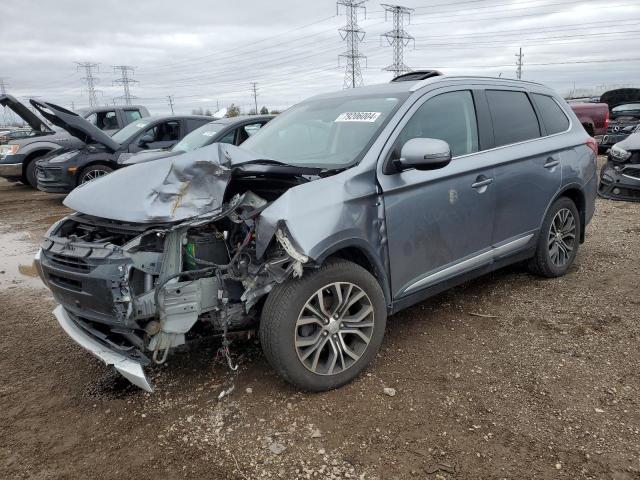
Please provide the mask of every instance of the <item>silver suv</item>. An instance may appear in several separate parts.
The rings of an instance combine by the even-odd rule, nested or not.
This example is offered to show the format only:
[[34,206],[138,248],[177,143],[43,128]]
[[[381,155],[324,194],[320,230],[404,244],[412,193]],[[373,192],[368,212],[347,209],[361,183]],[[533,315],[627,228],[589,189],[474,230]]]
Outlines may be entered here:
[[567,104],[550,89],[535,83],[487,78],[433,76],[421,80],[415,73],[401,81],[321,95],[298,104],[274,119],[239,147],[217,143],[192,152],[121,170],[77,188],[64,203],[77,212],[51,227],[36,259],[41,275],[60,305],[54,312],[61,326],[74,340],[147,391],[152,389],[142,366],[164,362],[175,349],[194,339],[209,335],[222,337],[221,351],[233,367],[233,338],[258,331],[266,359],[284,379],[303,389],[318,391],[335,388],[353,379],[372,361],[382,342],[387,316],[459,283],[518,261],[527,260],[532,271],[547,278],[564,275],[573,263],[595,209],[597,144],[586,132]]

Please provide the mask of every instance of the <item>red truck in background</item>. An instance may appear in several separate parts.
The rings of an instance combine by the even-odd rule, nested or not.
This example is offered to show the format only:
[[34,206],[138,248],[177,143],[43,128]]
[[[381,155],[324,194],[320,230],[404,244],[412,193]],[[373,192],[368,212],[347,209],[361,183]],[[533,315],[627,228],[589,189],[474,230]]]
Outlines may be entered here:
[[570,102],[570,106],[589,135],[593,137],[600,137],[606,133],[609,122],[610,115],[608,105],[605,103],[574,103]]

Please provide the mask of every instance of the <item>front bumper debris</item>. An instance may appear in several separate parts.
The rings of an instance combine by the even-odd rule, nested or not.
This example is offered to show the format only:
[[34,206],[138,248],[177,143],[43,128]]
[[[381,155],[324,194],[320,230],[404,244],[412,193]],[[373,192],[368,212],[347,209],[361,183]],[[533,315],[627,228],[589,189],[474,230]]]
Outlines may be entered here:
[[640,202],[640,165],[631,164],[617,165],[612,162],[608,162],[602,169],[600,176],[600,181],[598,189],[598,193],[601,197],[613,200],[618,200]]
[[135,385],[148,392],[153,392],[153,388],[143,371],[142,364],[111,349],[91,336],[73,320],[63,307],[59,305],[53,312],[59,324],[70,337],[78,344],[108,365],[112,365],[118,373],[122,375]]

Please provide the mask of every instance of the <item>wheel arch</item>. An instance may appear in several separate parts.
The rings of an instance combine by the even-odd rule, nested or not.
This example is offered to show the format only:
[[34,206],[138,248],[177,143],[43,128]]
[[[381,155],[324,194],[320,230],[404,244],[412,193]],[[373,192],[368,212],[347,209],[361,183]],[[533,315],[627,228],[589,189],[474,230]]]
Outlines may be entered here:
[[321,265],[331,258],[339,258],[350,261],[360,266],[365,269],[374,276],[379,283],[383,291],[385,301],[388,306],[391,304],[391,296],[390,287],[388,279],[387,270],[381,260],[380,255],[375,253],[370,245],[363,240],[357,239],[348,239],[337,243],[326,250],[316,258],[316,263]]
[[545,213],[545,217],[543,217],[543,222],[549,209],[559,198],[566,197],[573,201],[578,211],[580,218],[580,243],[584,243],[586,226],[586,198],[582,187],[578,184],[568,184],[559,191],[549,204]]
[[25,176],[27,167],[30,163],[54,150],[53,148],[45,148],[41,147],[30,151],[26,155],[22,165],[22,175]]

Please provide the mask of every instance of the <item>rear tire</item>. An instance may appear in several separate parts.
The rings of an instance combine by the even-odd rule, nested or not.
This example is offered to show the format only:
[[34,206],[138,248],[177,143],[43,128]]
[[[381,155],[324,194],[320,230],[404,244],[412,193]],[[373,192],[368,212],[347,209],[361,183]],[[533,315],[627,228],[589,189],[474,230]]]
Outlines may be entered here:
[[102,176],[108,175],[109,173],[113,172],[113,168],[106,165],[100,164],[96,164],[85,168],[81,173],[78,178],[78,186],[82,184],[86,183]]
[[575,260],[579,247],[579,242],[582,227],[578,210],[572,200],[566,197],[560,197],[552,205],[546,215],[542,225],[535,254],[528,264],[531,272],[537,275],[549,278],[559,277],[565,275]]
[[358,265],[345,260],[335,260],[329,262],[316,271],[305,272],[302,278],[289,280],[273,289],[263,307],[260,326],[260,339],[265,356],[270,364],[283,379],[300,388],[311,391],[325,391],[339,387],[353,380],[374,358],[382,342],[386,323],[386,305],[382,290],[376,279],[366,270]]

